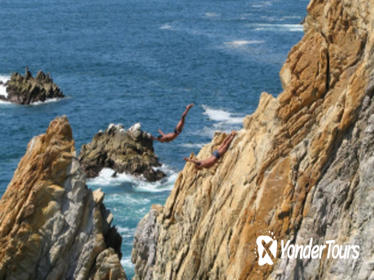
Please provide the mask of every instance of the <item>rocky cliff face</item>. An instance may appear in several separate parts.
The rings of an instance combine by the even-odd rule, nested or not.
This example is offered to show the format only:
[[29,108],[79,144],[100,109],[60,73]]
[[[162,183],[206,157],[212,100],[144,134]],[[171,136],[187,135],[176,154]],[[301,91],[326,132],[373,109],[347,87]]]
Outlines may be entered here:
[[5,82],[7,97],[0,95],[0,100],[2,100],[24,105],[31,104],[37,102],[44,102],[49,99],[56,98],[62,98],[65,96],[60,89],[53,81],[49,74],[46,74],[40,70],[34,78],[27,67],[24,76],[23,76],[18,73],[13,73],[9,81]]
[[[308,6],[308,15],[304,23],[305,36],[290,52],[287,60],[281,71],[281,78],[284,90],[276,99],[266,93],[262,94],[257,111],[245,118],[243,127],[227,152],[217,165],[211,169],[198,171],[189,162],[180,174],[171,193],[164,206],[155,206],[139,225],[136,234],[132,259],[136,267],[136,279],[373,279],[374,248],[372,238],[374,227],[373,211],[374,185],[374,145],[373,141],[374,121],[373,85],[374,71],[374,5],[371,1],[312,0]],[[323,255],[321,259],[308,260],[274,259],[275,265],[258,266],[256,240],[259,235],[269,235],[270,231],[277,240],[290,240],[295,244],[305,244],[313,237],[313,244],[323,244],[328,240],[335,240],[337,244],[355,244],[360,246],[359,259],[333,259]],[[200,151],[198,158],[208,157],[224,138],[222,134],[217,134],[211,143]]]
[[121,173],[125,172],[137,176],[142,176],[149,181],[156,181],[161,179],[166,176],[163,172],[156,168],[161,166],[154,152],[153,145],[153,141],[150,134],[142,131],[140,123],[136,123],[126,131],[122,125],[110,124],[105,131],[99,131],[93,138],[91,142],[82,146],[79,159],[84,170],[88,177],[96,177],[103,168],[111,168],[116,172]]
[[0,202],[0,279],[123,279],[127,278],[120,264],[120,252],[121,238],[111,224],[113,216],[102,204],[104,194],[99,190],[92,192],[85,185],[85,177],[76,158],[71,128],[65,116],[51,122],[45,134],[33,138],[28,145],[26,153],[20,162],[14,176]]

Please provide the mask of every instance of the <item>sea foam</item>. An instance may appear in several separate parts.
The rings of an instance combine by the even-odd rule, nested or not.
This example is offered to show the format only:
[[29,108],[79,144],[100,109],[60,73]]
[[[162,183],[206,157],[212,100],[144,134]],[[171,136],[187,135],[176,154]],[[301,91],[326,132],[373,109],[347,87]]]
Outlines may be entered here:
[[172,30],[172,26],[170,24],[166,23],[167,24],[163,24],[160,28],[162,30]]
[[272,3],[269,1],[262,1],[264,2],[260,2],[252,4],[252,7],[255,8],[261,8],[268,7],[272,6]]
[[127,257],[123,257],[120,262],[122,266],[125,270],[127,273],[130,269],[130,271],[133,271],[134,267],[134,266],[131,261],[131,257],[129,256]]
[[0,100],[0,105],[15,105],[13,103],[6,101]]
[[34,106],[46,104],[51,103],[57,102],[62,100],[64,98],[50,98],[52,99],[48,99],[44,101],[43,101],[34,102],[28,105],[33,106]]
[[219,17],[220,15],[220,14],[213,12],[206,12],[205,15],[207,17],[214,18],[215,17]]
[[131,228],[127,227],[117,226],[117,230],[123,238],[130,238],[132,239],[134,235],[135,231],[135,228]]
[[212,137],[216,131],[229,132],[233,129],[237,129],[242,124],[244,117],[239,114],[233,113],[220,109],[212,108],[206,105],[202,105],[204,110],[203,114],[207,116],[210,120],[214,122],[213,125],[206,126],[202,129],[196,132],[195,134],[201,136]]
[[[6,98],[8,95],[6,91],[6,87],[4,85],[0,85],[0,95],[4,96]],[[6,75],[0,75],[0,81],[4,83],[6,83],[10,78],[10,76]],[[8,103],[3,101],[2,103]]]
[[154,192],[159,192],[170,191],[173,187],[175,181],[177,177],[177,173],[164,164],[159,169],[165,173],[167,177],[161,180],[154,182],[149,182],[145,180],[143,176],[136,176],[124,173],[118,173],[116,177],[112,177],[115,171],[109,168],[103,168],[97,177],[87,180],[87,184],[91,186],[98,186],[102,187],[111,186],[119,186],[125,183],[129,183],[133,187],[135,191]]
[[206,105],[202,105],[204,112],[203,114],[208,116],[209,119],[213,121],[226,123],[231,124],[238,124],[242,123],[244,117],[240,117],[234,116],[234,114],[230,112],[220,109],[215,109],[210,107]]
[[267,31],[286,32],[303,32],[303,25],[299,24],[267,24],[261,23],[263,24],[253,24],[249,25],[249,27],[253,27],[255,31]]
[[261,44],[265,42],[261,40],[234,40],[236,41],[226,42],[225,41],[225,45],[231,46],[234,47],[242,47],[248,45],[257,44]]

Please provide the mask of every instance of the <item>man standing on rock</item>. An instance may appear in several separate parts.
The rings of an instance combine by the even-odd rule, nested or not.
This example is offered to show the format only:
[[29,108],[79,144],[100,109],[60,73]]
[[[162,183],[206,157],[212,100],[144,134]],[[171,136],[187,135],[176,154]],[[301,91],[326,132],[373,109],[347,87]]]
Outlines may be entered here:
[[213,151],[212,156],[204,160],[197,160],[185,157],[184,160],[195,164],[197,169],[208,168],[214,165],[223,155],[227,150],[237,133],[236,131],[232,131],[230,135],[229,134],[218,149]]
[[185,110],[182,115],[181,119],[174,130],[174,132],[166,134],[160,129],[157,131],[161,134],[157,137],[152,136],[152,139],[163,143],[165,142],[169,142],[173,140],[181,133],[184,126],[185,118],[188,112],[194,105],[195,104],[190,104],[188,105],[187,105]]

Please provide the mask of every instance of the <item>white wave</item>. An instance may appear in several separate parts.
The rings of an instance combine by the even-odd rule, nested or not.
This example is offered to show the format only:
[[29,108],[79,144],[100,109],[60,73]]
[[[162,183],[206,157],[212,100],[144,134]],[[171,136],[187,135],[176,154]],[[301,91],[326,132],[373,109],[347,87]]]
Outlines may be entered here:
[[172,190],[173,187],[178,175],[178,173],[174,173],[170,175],[169,175],[166,180],[163,180],[151,183],[146,181],[140,181],[135,190],[139,191],[154,192],[161,192],[168,191]]
[[45,101],[40,101],[34,102],[28,105],[32,106],[36,106],[45,104],[50,103],[61,101],[64,98],[50,98],[52,99],[48,99]]
[[[8,94],[6,91],[6,87],[4,85],[0,85],[0,95],[5,96],[3,97],[7,98]],[[6,75],[0,75],[0,81],[4,83],[6,83],[10,78],[10,76]],[[1,104],[7,103],[3,101],[2,100]]]
[[3,83],[7,82],[10,78],[12,76],[8,75],[0,75],[0,81],[4,82]]
[[127,269],[125,268],[133,268],[134,265],[133,265],[131,261],[131,257],[125,257],[127,258],[122,258],[120,262],[123,268],[124,266],[125,270]]
[[159,28],[162,30],[172,30],[173,29],[171,25],[167,23],[165,24],[164,24]]
[[296,19],[300,20],[301,22],[302,18],[301,16],[284,16],[280,18],[282,19],[281,20]]
[[[53,99],[49,99],[43,102],[41,101],[36,102],[26,105],[29,106],[36,106],[45,104],[50,103],[61,101],[64,98],[51,98]],[[7,101],[0,100],[0,104],[7,105],[18,105],[18,104]],[[1,94],[1,85],[0,87],[0,96]]]
[[255,8],[262,8],[271,6],[273,4],[269,1],[264,1],[264,2],[252,4],[252,7]]
[[118,173],[116,177],[112,177],[112,175],[116,172],[112,169],[108,168],[103,168],[97,177],[86,180],[88,184],[94,186],[115,186],[120,185],[125,182],[130,182],[130,183],[139,179],[134,176],[124,173]]
[[257,31],[268,31],[287,32],[303,32],[303,25],[301,24],[252,24],[254,25],[248,25],[251,27],[255,27],[253,28]]
[[108,203],[114,203],[125,204],[123,203],[134,205],[142,205],[147,204],[151,202],[149,199],[145,198],[141,198],[135,199],[134,197],[127,193],[120,193],[122,194],[114,193],[115,194],[110,193],[105,196],[105,202]]
[[126,227],[116,226],[117,230],[119,233],[132,234],[135,232],[135,228],[130,228]]
[[265,42],[261,40],[234,40],[236,41],[226,42],[224,43],[225,45],[233,47],[242,47],[248,45],[257,44],[261,44]]
[[7,101],[0,100],[0,105],[13,105],[15,104]]
[[180,144],[180,146],[187,148],[201,148],[205,145],[209,143],[183,143],[185,144]]
[[198,131],[193,132],[194,135],[204,136],[212,138],[216,131],[228,133],[233,129],[239,128],[237,127],[243,122],[244,116],[240,116],[239,114],[233,113],[220,109],[215,109],[210,107],[206,105],[202,105],[204,110],[203,114],[208,116],[210,120],[214,121],[213,125],[209,126],[206,126],[202,129]]
[[135,231],[135,228],[130,228],[118,226],[116,226],[118,233],[124,238],[130,238],[132,239],[134,235]]
[[[177,176],[177,173],[164,164],[159,168],[154,169],[159,169],[165,173],[167,177],[161,180],[154,182],[149,182],[145,180],[142,176],[137,177],[129,174],[123,173],[118,173],[116,177],[112,177],[115,171],[109,168],[103,168],[97,177],[87,180],[87,184],[91,186],[99,186],[103,187],[108,186],[118,186],[124,183],[129,183],[134,186],[135,190],[141,191],[154,192],[160,192],[167,191],[172,189]],[[113,199],[112,197],[107,199]]]
[[194,135],[203,136],[211,138],[215,135],[216,132],[225,133],[230,133],[233,129],[237,129],[239,128],[237,124],[220,123],[216,123],[218,124],[215,124],[211,127],[204,127],[202,130],[198,131],[195,132]]
[[220,14],[213,12],[206,12],[205,15],[207,17],[212,17],[210,18],[215,17],[219,17],[220,15]]
[[210,119],[217,122],[221,122],[229,124],[241,124],[243,120],[244,117],[234,116],[234,114],[230,112],[219,109],[214,109],[205,105],[202,105],[204,112],[203,114],[208,116],[209,118]]

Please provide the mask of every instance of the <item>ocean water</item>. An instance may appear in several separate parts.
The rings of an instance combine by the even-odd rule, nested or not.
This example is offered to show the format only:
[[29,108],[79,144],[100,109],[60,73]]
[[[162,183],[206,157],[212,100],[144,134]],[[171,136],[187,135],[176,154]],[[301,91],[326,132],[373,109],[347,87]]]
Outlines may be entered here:
[[[34,74],[40,69],[49,72],[68,98],[61,101],[24,107],[4,103],[0,103],[0,195],[4,192],[30,139],[35,135],[43,133],[52,119],[63,114],[67,115],[72,126],[78,152],[81,145],[88,142],[99,129],[105,129],[109,123],[121,123],[126,127],[141,121],[143,129],[156,135],[158,127],[166,131],[173,130],[186,105],[193,102],[197,105],[189,112],[184,131],[174,142],[166,144],[155,143],[155,150],[169,176],[164,182],[150,184],[124,174],[115,179],[110,178],[111,170],[103,170],[99,177],[86,183],[91,188],[102,188],[106,194],[105,204],[114,214],[114,220],[123,238],[123,256],[122,263],[129,277],[133,276],[133,267],[130,260],[133,236],[137,224],[153,203],[164,203],[172,187],[177,173],[184,165],[183,157],[193,152],[197,153],[202,146],[210,141],[215,130],[228,130],[240,128],[244,116],[255,111],[261,91],[267,91],[275,96],[282,91],[278,74],[290,48],[303,37],[303,29],[300,24],[306,13],[307,0],[243,0],[229,1],[207,0],[176,1],[162,0],[112,0],[50,1],[0,0],[0,80],[6,81],[12,72],[23,72],[26,65]],[[7,94],[0,85],[0,94]]]

